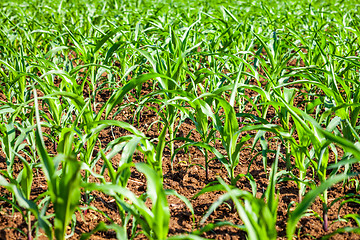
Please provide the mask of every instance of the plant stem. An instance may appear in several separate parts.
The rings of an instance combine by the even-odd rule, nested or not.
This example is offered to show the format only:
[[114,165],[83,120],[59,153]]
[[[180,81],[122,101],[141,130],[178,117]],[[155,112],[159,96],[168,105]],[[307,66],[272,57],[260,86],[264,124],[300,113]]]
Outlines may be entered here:
[[[168,130],[169,134],[170,148],[170,155],[171,157],[174,153],[174,142],[172,141],[174,137],[174,135],[173,124],[171,124]],[[175,162],[175,158],[174,156],[174,160]]]
[[[305,184],[303,182],[299,182],[299,191],[298,195],[299,199],[299,203],[302,202],[302,197],[305,193]],[[299,177],[301,181],[304,180],[306,173],[307,172],[302,171],[301,170],[299,174],[301,175]]]
[[236,184],[234,176],[234,169],[235,168],[231,167],[231,176],[230,177],[231,185],[235,186]]
[[209,178],[209,174],[208,159],[208,153],[206,149],[205,150],[205,164],[206,178],[207,182],[209,180],[208,176]]
[[32,240],[32,236],[31,225],[31,213],[32,212],[28,211],[28,240]]
[[323,228],[326,233],[328,230],[328,212],[327,201],[328,203],[327,198],[327,192],[328,194],[327,190],[325,190],[324,195],[323,212]]

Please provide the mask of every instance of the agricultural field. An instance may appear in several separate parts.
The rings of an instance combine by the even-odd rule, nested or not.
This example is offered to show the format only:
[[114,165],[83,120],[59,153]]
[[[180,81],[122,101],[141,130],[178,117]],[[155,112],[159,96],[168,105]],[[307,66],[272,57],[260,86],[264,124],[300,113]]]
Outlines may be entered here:
[[225,1],[145,0],[132,1],[110,0],[45,0],[1,0],[0,8],[0,239],[158,239],[162,240],[239,239],[259,240],[274,239],[360,239],[360,187],[359,183],[360,159],[360,1],[262,0]]

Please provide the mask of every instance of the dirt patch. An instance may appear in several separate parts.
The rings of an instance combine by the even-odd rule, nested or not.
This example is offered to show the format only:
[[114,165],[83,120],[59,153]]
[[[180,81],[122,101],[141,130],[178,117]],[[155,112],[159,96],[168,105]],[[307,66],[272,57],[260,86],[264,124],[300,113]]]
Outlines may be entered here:
[[[174,196],[169,196],[168,199],[171,215],[169,235],[185,234],[202,227],[200,221],[209,208],[223,193],[219,192],[210,192],[193,199],[194,195],[219,176],[230,183],[225,167],[217,160],[209,162],[209,180],[205,179],[205,159],[200,150],[191,146],[187,151],[180,151],[172,164],[169,147],[165,149],[163,163],[164,188],[173,189],[190,200],[195,212],[195,222],[193,222],[191,213],[184,203]],[[119,224],[121,223],[117,207],[112,197],[99,192],[91,192],[91,209],[76,211],[76,223],[74,235],[68,239],[79,239],[82,233],[90,232],[102,221],[108,224],[112,222]],[[154,110],[160,107],[155,104],[142,108],[137,116],[136,111],[136,98],[130,95],[126,101],[129,105],[122,109],[120,113],[114,110],[111,114],[117,120],[128,122],[152,139],[157,137],[161,128],[161,124],[154,123],[160,119]],[[249,172],[255,180],[257,185],[257,197],[261,197],[268,185],[268,174],[275,154],[270,154],[265,173],[260,151],[261,147],[257,144],[254,153],[248,148],[241,152],[239,161],[235,174],[247,173],[250,164]],[[10,203],[0,200],[0,239],[19,239],[26,238],[28,226],[21,212],[13,211]],[[355,226],[354,222],[339,222],[337,212],[340,202],[337,202],[329,211],[329,222],[332,223],[328,232],[324,232],[320,219],[313,215],[302,218],[298,225],[299,229],[297,233],[300,239],[309,239],[318,238],[345,226]],[[297,185],[292,181],[284,181],[276,185],[279,201],[277,223],[278,239],[285,239],[286,233],[286,225],[291,204],[298,201],[298,192]],[[221,221],[228,221],[238,225],[242,224],[235,208],[230,204],[222,204],[208,219],[204,224]],[[246,239],[245,232],[232,227],[220,227],[203,234],[203,237],[214,239]],[[146,191],[146,178],[133,168],[127,188],[139,196]],[[34,180],[31,193],[31,199],[34,199],[47,190],[46,180],[40,169],[34,169]],[[107,128],[100,133],[99,138],[102,146],[119,137],[130,133],[117,127]],[[191,139],[195,141],[201,141],[200,136],[195,130],[195,126],[191,121],[185,120],[178,130],[178,136],[187,136],[192,130]],[[329,189],[329,202],[344,195],[348,192],[354,191],[354,188],[344,189],[342,184],[338,184]],[[117,234],[113,231],[95,233],[90,239],[115,239]],[[340,210],[340,216],[358,212],[358,204],[347,204]],[[252,188],[248,180],[244,177],[237,182],[237,187],[243,190],[251,192]],[[105,90],[96,96],[96,102],[105,102],[111,95],[111,91]],[[323,205],[319,198],[312,204],[311,209],[321,216]],[[358,239],[358,235],[352,234],[335,235],[332,239]],[[23,167],[21,162],[17,158],[13,167],[15,177]],[[46,138],[45,142],[49,151],[54,154],[56,148],[50,138]],[[0,169],[5,170],[7,165],[4,154],[0,150]],[[276,140],[271,140],[272,134],[266,136],[269,140],[269,149],[275,150],[278,144]],[[276,110],[270,106],[267,119],[270,123],[276,116]],[[100,158],[94,170],[99,173],[104,163]],[[141,154],[135,154],[134,162],[144,161]],[[144,84],[141,96],[148,93],[149,84]],[[2,188],[3,196],[12,200],[11,194]],[[121,155],[117,155],[112,159],[113,165],[117,165]],[[286,165],[282,159],[279,163],[279,170],[284,170]],[[256,114],[251,105],[243,108],[251,113]],[[296,104],[300,104],[304,100],[300,96],[296,100]],[[175,147],[179,147],[184,143],[176,140]],[[140,234],[134,239],[145,239],[144,234]],[[110,181],[106,169],[104,173],[106,181]],[[216,144],[221,151],[221,144],[217,140]],[[95,149],[93,156],[95,156],[100,149]],[[83,202],[81,206],[86,209],[87,205]],[[248,92],[250,98],[255,92]],[[46,134],[51,135],[49,130],[45,129]],[[31,222],[36,223],[32,216]],[[91,181],[97,181],[93,177]],[[88,93],[83,93],[88,97]]]

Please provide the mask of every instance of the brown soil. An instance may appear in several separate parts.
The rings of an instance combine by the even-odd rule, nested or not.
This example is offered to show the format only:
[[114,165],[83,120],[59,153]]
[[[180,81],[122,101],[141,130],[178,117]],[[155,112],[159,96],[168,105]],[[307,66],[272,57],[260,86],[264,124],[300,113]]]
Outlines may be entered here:
[[[170,228],[169,235],[185,234],[201,227],[200,221],[209,208],[223,193],[219,192],[213,192],[202,195],[195,199],[191,198],[209,183],[216,180],[216,176],[221,176],[229,183],[226,171],[220,162],[214,161],[210,162],[209,180],[205,179],[205,170],[198,165],[204,165],[204,158],[201,152],[195,148],[190,148],[188,152],[180,151],[174,162],[174,168],[172,172],[169,149],[165,149],[163,164],[164,182],[164,188],[173,189],[190,200],[195,212],[195,223],[193,223],[190,211],[182,201],[173,196],[168,197],[169,206],[171,213]],[[75,234],[69,239],[78,239],[82,233],[90,232],[101,221],[111,223],[100,211],[106,214],[116,223],[120,223],[116,204],[111,197],[99,192],[93,192],[91,206],[99,211],[92,210],[76,212],[76,221]],[[265,174],[261,155],[255,156],[262,149],[258,143],[256,150],[252,153],[249,149],[242,150],[241,154],[240,163],[236,169],[237,174],[247,172],[248,166],[254,157],[256,157],[250,168],[250,172],[257,184],[257,197],[261,197],[268,184],[268,175],[273,159],[273,154],[269,154],[268,165]],[[21,213],[17,211],[13,212],[10,204],[4,201],[0,201],[0,239],[26,239],[27,232],[27,225]],[[332,223],[328,232],[324,232],[321,221],[314,216],[303,217],[298,225],[298,232],[299,239],[308,239],[319,238],[341,227],[356,225],[352,222],[337,222],[337,210],[341,202],[337,202],[329,211],[329,222]],[[288,217],[288,209],[291,203],[298,201],[298,194],[297,185],[292,181],[284,181],[277,184],[279,200],[277,223],[278,239],[285,239],[286,233],[286,224]],[[159,135],[158,124],[154,124],[148,129],[151,124],[158,120],[158,115],[145,107],[141,113],[139,124],[134,120],[134,126],[151,138],[155,138]],[[238,225],[242,224],[235,209],[228,205],[223,204],[210,216],[206,223],[221,221],[229,221]],[[221,227],[206,233],[202,237],[213,239],[247,239],[243,231],[230,227]],[[133,170],[128,185],[129,189],[138,195],[146,191],[146,178],[134,169]],[[34,172],[34,180],[31,193],[31,199],[35,199],[40,194],[46,191],[46,180],[40,170]],[[120,128],[104,129],[99,137],[102,143],[106,144],[115,138],[128,134]],[[340,183],[329,189],[329,202],[350,192],[355,192],[354,188],[344,188]],[[120,114],[116,115],[115,119],[132,123],[134,113],[132,108],[126,107]],[[359,206],[355,204],[347,204],[340,210],[340,216],[351,213],[359,213]],[[178,132],[178,136],[185,136],[195,127],[190,121],[185,121],[181,126]],[[116,239],[116,234],[112,231],[95,233],[90,239]],[[237,184],[238,188],[251,192],[249,181],[242,177]],[[322,216],[322,203],[319,198],[311,206],[312,210]],[[337,234],[332,239],[359,239],[359,235],[351,234]],[[97,95],[97,102],[104,102],[109,96],[110,92],[105,91]],[[5,156],[0,150],[0,170],[6,170]],[[18,174],[22,168],[22,162],[17,160],[14,166],[14,176]],[[273,140],[269,142],[269,149],[276,150],[277,141]],[[48,150],[53,153],[54,147],[52,141],[46,141]],[[11,199],[9,192],[1,187],[2,196]],[[285,162],[279,161],[279,170],[285,170]],[[274,109],[268,112],[269,123],[274,115]],[[193,140],[200,140],[194,129],[192,136]],[[142,161],[141,155],[134,156],[134,162]],[[96,171],[100,171],[103,161],[99,160]],[[112,159],[114,165],[121,159],[117,156]],[[145,239],[144,235],[140,234],[134,239]],[[175,147],[181,146],[182,142],[175,142]],[[131,96],[128,101],[135,101]],[[46,239],[42,235],[39,239]],[[143,90],[149,86],[145,85]],[[148,92],[144,90],[143,94]]]

